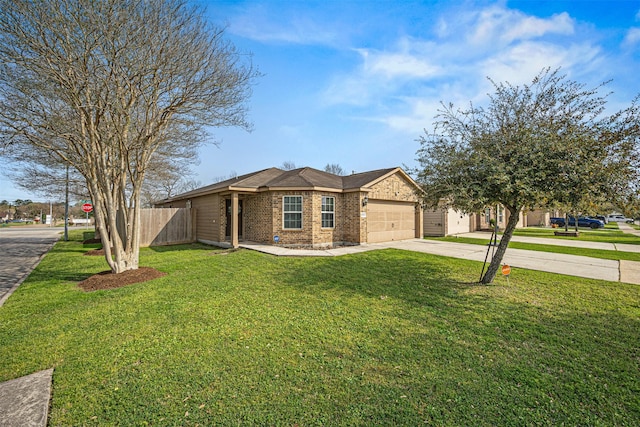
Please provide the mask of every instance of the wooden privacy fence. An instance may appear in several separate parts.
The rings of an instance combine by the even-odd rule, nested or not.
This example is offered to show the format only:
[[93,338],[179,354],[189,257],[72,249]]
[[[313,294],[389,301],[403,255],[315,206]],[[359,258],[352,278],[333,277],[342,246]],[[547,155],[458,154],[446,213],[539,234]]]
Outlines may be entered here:
[[195,210],[190,208],[149,208],[147,209],[141,209],[140,246],[156,246],[195,242]]

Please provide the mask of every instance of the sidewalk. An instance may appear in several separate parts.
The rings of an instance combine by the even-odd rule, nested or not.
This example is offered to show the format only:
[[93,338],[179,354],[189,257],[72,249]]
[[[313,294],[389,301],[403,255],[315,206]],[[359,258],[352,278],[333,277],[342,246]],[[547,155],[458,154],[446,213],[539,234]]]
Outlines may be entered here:
[[47,421],[51,389],[53,369],[48,369],[23,377],[0,383],[0,426],[7,427],[42,427],[47,425]]

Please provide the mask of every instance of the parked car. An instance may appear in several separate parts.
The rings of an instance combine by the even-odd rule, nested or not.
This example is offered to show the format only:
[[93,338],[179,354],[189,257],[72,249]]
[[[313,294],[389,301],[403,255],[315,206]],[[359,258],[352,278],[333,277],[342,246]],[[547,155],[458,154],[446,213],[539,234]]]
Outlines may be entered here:
[[603,222],[605,224],[607,224],[609,221],[607,217],[603,215],[596,215],[594,218],[599,220]]
[[[577,218],[578,227],[588,227],[593,229],[604,228],[604,222],[598,219],[582,216]],[[555,224],[561,227],[565,227],[565,218],[558,217],[560,218],[551,218],[550,220],[551,224]],[[575,226],[576,221],[574,217],[569,217],[569,226]]]
[[631,218],[628,218],[623,215],[617,214],[612,214],[607,217],[610,222],[619,222],[632,223],[635,221]]

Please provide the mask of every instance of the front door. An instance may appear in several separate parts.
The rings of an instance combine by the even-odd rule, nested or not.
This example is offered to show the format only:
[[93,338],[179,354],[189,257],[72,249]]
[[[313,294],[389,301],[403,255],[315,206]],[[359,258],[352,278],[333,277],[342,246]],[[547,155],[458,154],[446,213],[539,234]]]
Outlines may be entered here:
[[[227,239],[231,239],[231,213],[232,209],[231,204],[231,199],[225,199],[226,207],[226,228],[225,235]],[[237,219],[238,223],[238,234],[239,234],[238,238],[241,238],[243,234],[242,213],[243,205],[243,201],[238,199],[238,215]]]

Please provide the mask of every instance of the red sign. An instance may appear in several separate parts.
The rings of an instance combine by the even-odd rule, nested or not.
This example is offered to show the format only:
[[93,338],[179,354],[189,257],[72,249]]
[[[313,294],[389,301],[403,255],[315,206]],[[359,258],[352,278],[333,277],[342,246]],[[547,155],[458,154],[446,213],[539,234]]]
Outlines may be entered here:
[[88,203],[86,203],[82,205],[82,210],[87,213],[91,212],[93,209],[93,208],[92,204]]
[[503,265],[502,268],[502,274],[506,276],[508,276],[509,275],[511,271],[511,267],[508,265]]

